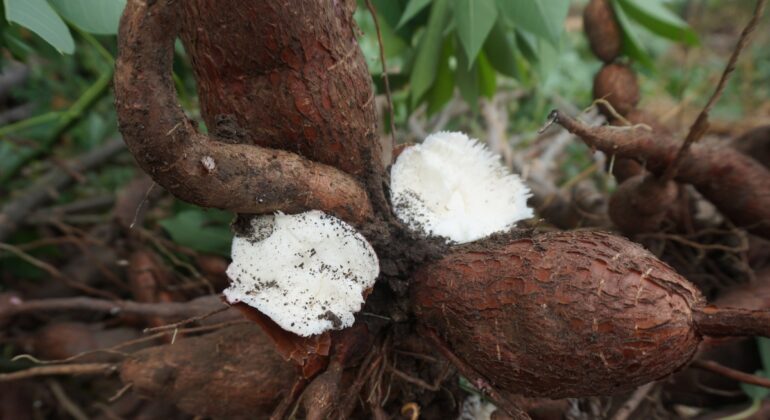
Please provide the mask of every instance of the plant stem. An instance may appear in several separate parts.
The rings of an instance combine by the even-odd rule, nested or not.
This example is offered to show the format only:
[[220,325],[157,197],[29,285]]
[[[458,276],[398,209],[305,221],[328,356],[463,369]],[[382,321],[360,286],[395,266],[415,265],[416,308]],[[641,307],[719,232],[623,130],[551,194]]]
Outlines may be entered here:
[[0,129],[0,138],[24,129],[51,122],[55,124],[49,135],[42,140],[37,148],[32,148],[19,150],[17,154],[11,158],[4,172],[0,174],[0,183],[8,182],[25,163],[41,154],[50,148],[53,143],[74,123],[82,117],[108,90],[113,74],[113,69],[111,67],[102,73],[99,77],[66,111],[52,112],[32,117],[7,126]]
[[674,179],[685,156],[688,152],[692,144],[698,141],[706,132],[710,126],[709,119],[709,113],[721,95],[731,74],[735,70],[737,60],[743,50],[750,40],[750,36],[756,27],[760,18],[763,14],[767,0],[757,0],[755,8],[752,17],[744,28],[723,72],[716,88],[714,92],[692,125],[687,135],[674,160],[667,168],[661,178],[664,182],[669,181]]

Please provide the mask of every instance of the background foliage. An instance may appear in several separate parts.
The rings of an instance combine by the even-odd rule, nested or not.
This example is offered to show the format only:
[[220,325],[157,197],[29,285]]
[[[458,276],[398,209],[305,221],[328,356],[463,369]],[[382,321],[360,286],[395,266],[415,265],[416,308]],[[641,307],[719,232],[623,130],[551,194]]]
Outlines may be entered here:
[[[550,108],[566,105],[581,108],[591,103],[591,80],[600,63],[588,51],[579,23],[584,1],[554,0],[371,0],[377,11],[393,94],[398,141],[419,141],[409,121],[417,117],[433,122],[452,105],[468,107],[452,116],[442,127],[480,133],[479,104],[503,93],[516,99],[507,101],[508,129],[517,147],[529,145]],[[0,206],[61,159],[76,156],[118,136],[110,86],[116,48],[115,32],[125,0],[3,0],[0,21],[0,64],[4,69],[22,62],[29,73],[28,82],[14,87],[1,101],[2,111],[25,107],[25,118],[4,121],[0,129]],[[700,41],[683,17],[691,1],[611,0],[625,35],[624,59],[633,63],[642,74],[643,98],[669,100],[663,106],[687,103],[704,96],[721,67],[725,51],[705,51],[704,60],[696,66],[687,56]],[[228,216],[171,201],[152,218],[152,228],[164,232],[179,245],[197,251],[227,255],[229,239]],[[743,67],[715,112],[735,119],[761,106],[770,85],[770,58],[756,51],[763,43],[756,42],[750,67]],[[84,175],[85,179],[58,195],[54,203],[59,205],[97,194],[113,194],[137,174],[131,157],[122,154],[115,162]],[[375,24],[363,0],[355,16],[363,32],[360,39],[378,94],[384,93]],[[194,81],[182,47],[178,44],[174,78],[181,102],[193,119],[199,115]],[[569,159],[562,163],[565,180],[582,171],[589,162],[582,145],[569,145]],[[713,20],[704,24],[719,33],[726,31],[719,15],[733,11],[719,2],[701,1],[703,15]],[[37,271],[22,261],[2,254],[3,270]],[[21,230],[12,241],[27,241],[36,236],[34,228]],[[200,233],[206,240],[197,240],[191,232]]]

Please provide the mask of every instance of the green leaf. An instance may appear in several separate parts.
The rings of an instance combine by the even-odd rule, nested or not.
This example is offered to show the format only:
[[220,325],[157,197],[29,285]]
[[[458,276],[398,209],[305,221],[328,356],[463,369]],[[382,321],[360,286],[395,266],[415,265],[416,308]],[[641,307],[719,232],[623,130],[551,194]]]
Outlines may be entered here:
[[[401,2],[392,0],[371,0],[376,9],[378,16],[381,17],[380,22],[381,24],[383,20],[386,22],[392,27],[396,26],[402,13]],[[363,10],[367,13],[365,1],[359,0],[359,10]]]
[[538,44],[537,55],[538,59],[536,67],[541,78],[543,84],[554,74],[559,65],[560,56],[557,48],[542,39],[539,39]]
[[427,94],[426,98],[428,106],[427,113],[431,115],[440,110],[453,96],[455,84],[454,74],[450,67],[449,62],[453,53],[453,46],[450,38],[446,38],[443,44],[441,56],[438,64],[438,68],[435,82]]
[[476,112],[478,108],[479,85],[478,80],[478,68],[475,63],[469,66],[469,61],[463,50],[459,49],[456,53],[457,57],[457,65],[455,77],[456,77],[457,85],[464,100],[468,104],[472,111]]
[[515,32],[515,36],[516,44],[519,49],[527,60],[531,63],[535,63],[538,61],[537,46],[537,39],[530,33],[521,31],[517,29]]
[[480,94],[488,98],[492,98],[497,90],[497,82],[496,73],[485,54],[483,52],[477,57],[476,63],[478,70],[478,81]]
[[431,0],[410,0],[403,13],[400,20],[395,28],[397,29],[401,27],[415,16],[421,11],[429,4],[430,4]]
[[474,62],[484,42],[497,19],[498,14],[497,9],[493,0],[456,0],[454,4],[454,20],[457,26],[457,34],[462,45],[469,60],[469,65]]
[[756,337],[760,358],[764,369],[766,372],[770,372],[770,338],[762,337]]
[[111,35],[116,34],[120,17],[126,4],[126,0],[49,0],[59,13],[67,20],[86,32],[97,34]]
[[623,35],[623,53],[629,57],[638,61],[646,67],[651,69],[654,68],[652,60],[646,50],[643,48],[636,32],[636,28],[626,14],[620,2],[612,2],[615,15],[621,28]]
[[483,47],[483,51],[493,68],[503,75],[517,79],[521,79],[517,63],[517,52],[508,36],[502,23],[498,20],[491,30]]
[[554,45],[558,45],[558,41],[562,34],[564,22],[567,16],[569,5],[569,0],[497,0],[498,7],[503,15],[516,26],[544,38]]
[[174,216],[158,222],[169,234],[174,241],[179,244],[197,251],[218,254],[228,256],[232,239],[232,235],[227,225],[221,222],[224,212],[212,211],[205,211],[198,209],[182,210]]
[[436,71],[441,51],[443,33],[443,29],[448,17],[448,0],[436,0],[432,6],[430,15],[427,26],[418,45],[415,62],[410,76],[410,80],[412,97],[412,105],[417,105],[422,97],[429,89],[433,83],[436,77]]
[[73,54],[75,46],[74,41],[70,32],[66,25],[53,8],[44,0],[4,0],[6,19],[10,22],[14,22],[22,26],[27,28],[38,35],[61,53],[68,54]]
[[684,42],[690,45],[697,45],[699,41],[697,35],[688,25],[685,21],[665,6],[661,0],[618,0],[621,6],[628,16],[652,32],[669,39],[679,42]]

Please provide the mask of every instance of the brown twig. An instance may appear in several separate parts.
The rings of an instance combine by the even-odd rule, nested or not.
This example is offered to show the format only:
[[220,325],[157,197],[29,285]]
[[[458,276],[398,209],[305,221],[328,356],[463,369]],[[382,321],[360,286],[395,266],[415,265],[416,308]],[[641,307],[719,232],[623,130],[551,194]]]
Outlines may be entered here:
[[271,420],[279,420],[287,418],[286,414],[291,407],[292,407],[308,384],[307,380],[300,377],[295,382],[291,389],[284,397],[272,413],[270,417]]
[[178,329],[180,326],[195,322],[200,321],[222,312],[231,308],[228,306],[224,306],[207,313],[196,316],[177,322],[173,323],[150,328],[147,328],[142,331],[145,333],[149,333],[161,331],[174,330]]
[[[174,331],[164,331],[149,336],[141,337],[136,339],[125,341],[109,348],[91,350],[79,353],[65,359],[53,360],[40,360],[30,355],[24,354],[15,356],[11,361],[24,360],[29,360],[37,364],[44,365],[52,365],[68,363],[90,355],[106,353],[123,357],[128,357],[130,353],[119,351],[124,348],[153,341],[166,336],[174,334]],[[213,331],[235,325],[251,323],[251,321],[243,320],[229,321],[198,327],[180,329],[178,332],[188,335]]]
[[113,396],[108,399],[108,402],[113,403],[118,400],[124,395],[133,387],[133,383],[128,383],[116,392]]
[[379,47],[379,51],[383,74],[382,75],[384,83],[387,102],[389,111],[391,135],[391,148],[395,147],[396,143],[394,117],[394,113],[391,93],[384,49],[379,23],[378,21],[376,9],[371,0],[366,0],[367,7],[373,19],[378,40]]
[[39,366],[16,372],[0,374],[0,382],[5,382],[44,376],[64,375],[68,376],[77,375],[107,375],[116,371],[117,366],[110,363],[85,363],[81,364],[54,365],[46,366]]
[[619,408],[611,420],[626,420],[641,403],[655,386],[655,381],[647,384],[643,385],[636,389],[629,399]]
[[427,390],[435,392],[440,390],[441,382],[445,379],[444,374],[440,375],[434,382],[432,385],[423,380],[419,378],[414,377],[399,370],[392,365],[388,365],[388,368],[394,375],[407,382],[418,386]]
[[46,382],[57,401],[72,418],[76,420],[88,420],[89,418],[83,411],[67,394],[59,382],[49,378]]
[[743,372],[733,369],[711,360],[694,360],[691,365],[692,367],[712,372],[737,381],[766,388],[770,388],[770,379]]
[[0,243],[0,250],[8,252],[30,264],[44,271],[50,275],[73,289],[81,291],[90,295],[99,296],[109,299],[115,299],[117,296],[109,292],[97,289],[82,283],[73,280],[66,276],[54,266],[38,259],[10,244]]
[[[4,205],[0,211],[0,241],[6,240],[32,212],[36,207],[50,199],[52,191],[61,190],[70,184],[73,179],[69,170],[64,170],[60,168],[54,168],[41,177],[17,197]],[[92,169],[106,162],[115,155],[126,148],[121,138],[117,138],[107,142],[101,146],[80,157],[69,162],[66,167],[75,172],[81,173]]]
[[80,310],[109,313],[113,315],[122,314],[132,314],[146,316],[154,316],[166,318],[192,317],[207,313],[224,304],[218,296],[212,295],[182,303],[175,302],[155,303],[143,303],[132,301],[108,300],[85,297],[60,298],[24,301],[0,307],[0,319],[7,318],[12,316],[45,311],[61,311]]
[[692,125],[686,137],[675,158],[663,174],[661,178],[665,183],[675,178],[684,157],[688,152],[692,144],[701,139],[709,127],[709,113],[721,95],[730,76],[736,67],[736,63],[742,51],[750,40],[750,36],[755,29],[766,5],[766,0],[757,0],[753,14],[746,26],[743,30],[722,74],[714,92]]

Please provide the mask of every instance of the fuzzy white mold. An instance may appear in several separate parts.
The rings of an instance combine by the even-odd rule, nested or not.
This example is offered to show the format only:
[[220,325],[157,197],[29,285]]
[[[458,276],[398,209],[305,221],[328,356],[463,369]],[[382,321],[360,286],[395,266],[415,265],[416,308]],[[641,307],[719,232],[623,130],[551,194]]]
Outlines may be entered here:
[[480,396],[476,394],[470,395],[464,400],[458,420],[490,420],[492,415],[497,409],[492,403],[482,400]]
[[372,287],[379,272],[379,262],[373,249],[363,236],[345,222],[318,210],[295,215],[262,216],[252,220],[252,233],[247,236],[235,236],[232,245],[232,261],[226,272],[232,283],[223,293],[230,303],[243,302],[255,308],[269,317],[284,329],[302,336],[316,335],[332,329],[341,329],[353,325],[355,313],[360,310],[364,302],[364,292]]
[[396,216],[413,230],[432,236],[440,236],[457,243],[466,243],[512,228],[518,221],[533,217],[533,210],[526,205],[531,194],[528,188],[517,175],[511,174],[501,163],[499,157],[482,144],[460,132],[440,132],[429,135],[423,143],[408,148],[401,153],[391,170],[391,201],[394,207]]

